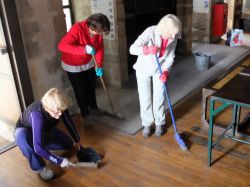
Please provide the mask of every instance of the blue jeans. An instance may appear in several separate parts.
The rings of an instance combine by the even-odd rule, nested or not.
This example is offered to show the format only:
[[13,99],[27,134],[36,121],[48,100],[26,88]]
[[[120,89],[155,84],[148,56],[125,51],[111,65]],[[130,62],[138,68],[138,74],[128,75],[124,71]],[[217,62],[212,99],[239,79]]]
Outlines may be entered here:
[[[32,170],[37,171],[41,169],[46,166],[45,162],[41,156],[39,155],[34,151],[33,142],[32,130],[27,128],[16,128],[14,134],[15,140],[17,145],[21,151],[28,161]],[[45,148],[49,150],[59,150],[68,149],[72,148],[73,144],[73,141],[66,133],[56,128],[46,134],[45,143]]]

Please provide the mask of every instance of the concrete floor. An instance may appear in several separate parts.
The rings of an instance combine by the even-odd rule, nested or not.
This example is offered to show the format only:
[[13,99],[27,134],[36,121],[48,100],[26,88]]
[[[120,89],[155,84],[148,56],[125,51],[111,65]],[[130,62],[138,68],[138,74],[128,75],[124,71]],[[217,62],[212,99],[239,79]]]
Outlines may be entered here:
[[[168,88],[172,104],[172,106],[182,101],[196,91],[198,91],[213,81],[226,75],[230,69],[240,63],[243,58],[250,54],[250,50],[245,48],[238,47],[234,48],[215,44],[203,44],[193,43],[193,53],[200,52],[209,55],[211,55],[210,66],[208,70],[201,71],[196,69],[195,59],[194,54],[184,58],[182,57],[177,57],[174,65],[170,74],[170,78],[168,82]],[[119,130],[127,134],[134,135],[142,128],[139,112],[139,100],[138,95],[135,75],[131,73],[128,83],[122,88],[109,88],[109,89],[114,106],[117,113],[121,113],[126,118],[123,120],[119,120],[106,116],[94,116],[94,120],[99,124],[106,125]],[[97,98],[99,107],[108,111],[111,112],[107,98],[102,87],[97,88]]]

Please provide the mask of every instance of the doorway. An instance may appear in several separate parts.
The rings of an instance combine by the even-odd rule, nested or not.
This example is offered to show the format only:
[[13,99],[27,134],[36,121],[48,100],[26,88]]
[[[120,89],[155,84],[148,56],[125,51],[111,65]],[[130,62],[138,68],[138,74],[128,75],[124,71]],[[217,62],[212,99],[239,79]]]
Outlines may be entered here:
[[14,142],[13,133],[15,127],[15,123],[20,115],[21,111],[16,87],[13,74],[11,67],[10,61],[9,54],[6,43],[5,34],[2,22],[2,18],[1,16],[0,23],[0,50],[1,48],[0,55],[0,110],[0,153],[5,151],[13,146],[14,146]]
[[127,34],[127,46],[128,72],[129,74],[134,73],[133,65],[136,62],[137,56],[136,56],[129,54],[129,47],[145,29],[150,26],[155,25],[158,23],[161,18],[167,14],[176,14],[177,10],[177,4],[175,0],[168,0],[170,1],[162,0],[147,1],[141,0],[124,0],[125,12],[126,36]]
[[13,134],[16,122],[21,113],[28,105],[34,101],[34,98],[31,83],[25,51],[21,28],[16,6],[16,1],[0,0],[0,154],[11,148],[15,146]]

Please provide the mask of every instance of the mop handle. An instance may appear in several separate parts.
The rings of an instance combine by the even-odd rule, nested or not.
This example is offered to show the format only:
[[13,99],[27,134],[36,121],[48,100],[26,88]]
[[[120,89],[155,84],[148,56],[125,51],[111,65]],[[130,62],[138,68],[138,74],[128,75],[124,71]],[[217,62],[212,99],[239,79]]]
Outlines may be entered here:
[[[177,130],[175,121],[172,109],[172,107],[171,103],[167,89],[167,84],[164,84],[164,92],[165,92],[168,103],[169,108],[172,121],[174,128],[175,133],[177,133]],[[157,66],[161,76],[162,74],[162,70],[157,56],[156,54],[154,55],[156,62]],[[150,40],[153,45],[153,43],[152,38],[151,40]]]
[[[170,112],[173,125],[175,133],[177,133],[177,130],[175,121],[172,109],[172,107],[171,103],[167,89],[167,84],[164,84],[164,91],[166,95],[167,100]],[[159,61],[157,56],[155,55],[156,60],[157,64],[158,67],[161,75],[162,75],[162,72]]]

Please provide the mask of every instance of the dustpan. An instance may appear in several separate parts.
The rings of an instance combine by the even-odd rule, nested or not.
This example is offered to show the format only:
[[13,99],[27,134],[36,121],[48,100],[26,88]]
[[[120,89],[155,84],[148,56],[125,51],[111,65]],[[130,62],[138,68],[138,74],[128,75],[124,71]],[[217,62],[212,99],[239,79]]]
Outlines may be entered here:
[[88,147],[84,148],[82,147],[81,149],[77,151],[76,155],[79,162],[86,162],[97,163],[101,161],[101,156],[92,148]]

